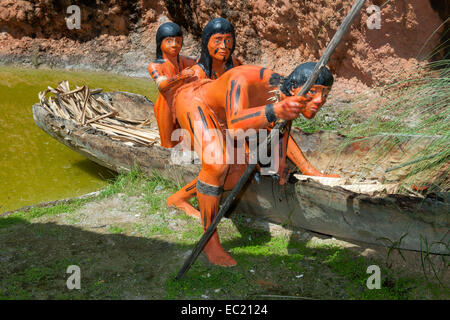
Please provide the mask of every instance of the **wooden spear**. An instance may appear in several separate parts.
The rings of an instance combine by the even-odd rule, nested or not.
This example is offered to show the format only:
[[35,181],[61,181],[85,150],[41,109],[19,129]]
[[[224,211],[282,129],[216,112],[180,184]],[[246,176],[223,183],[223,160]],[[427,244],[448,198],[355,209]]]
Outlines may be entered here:
[[[181,279],[195,261],[205,245],[217,227],[220,221],[230,207],[256,167],[255,161],[252,161],[247,167],[240,179],[222,205],[218,213],[195,247],[191,254],[186,260],[176,277],[177,280]],[[357,14],[359,13],[366,0],[357,0],[328,45],[324,53],[306,82],[302,87],[302,88],[298,95],[305,95],[310,89],[317,79],[320,73],[320,70],[325,66],[332,54],[352,23]],[[269,137],[261,143],[269,145],[273,137],[285,128],[285,127],[290,121],[282,120],[277,122]],[[253,150],[250,156],[253,157],[257,157],[257,151]]]

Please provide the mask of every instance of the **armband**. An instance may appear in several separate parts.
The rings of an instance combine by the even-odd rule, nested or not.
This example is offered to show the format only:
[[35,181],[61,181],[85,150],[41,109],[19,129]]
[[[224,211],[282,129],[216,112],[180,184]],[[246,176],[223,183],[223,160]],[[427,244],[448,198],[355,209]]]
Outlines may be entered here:
[[270,123],[276,121],[278,119],[275,114],[274,109],[274,108],[273,104],[269,104],[265,106],[265,116],[268,122]]

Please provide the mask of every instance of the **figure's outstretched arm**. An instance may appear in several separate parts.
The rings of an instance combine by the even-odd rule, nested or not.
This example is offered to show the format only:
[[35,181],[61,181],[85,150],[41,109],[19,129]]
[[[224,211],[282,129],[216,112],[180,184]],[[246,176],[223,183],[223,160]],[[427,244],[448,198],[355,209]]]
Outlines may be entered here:
[[264,128],[278,119],[291,120],[296,118],[309,99],[302,96],[294,96],[288,97],[277,103],[248,108],[249,103],[248,92],[248,86],[244,80],[235,79],[229,82],[226,89],[226,97],[225,108],[227,115],[227,124],[230,131],[241,129],[244,130],[252,128],[255,129]]
[[172,77],[165,76],[160,67],[161,64],[151,63],[149,66],[149,72],[152,78],[156,82],[159,92],[164,93],[171,89],[174,89],[178,87],[188,81],[194,76],[194,72],[191,69],[187,68],[183,70],[178,74]]
[[206,73],[200,65],[196,63],[195,65],[191,67],[194,73],[194,77],[196,77],[198,79],[207,79]]
[[226,94],[225,108],[227,116],[227,126],[231,133],[235,130],[242,129],[244,130],[252,128],[254,129],[263,128],[269,123],[265,115],[265,106],[261,106],[248,108],[249,103],[248,88],[246,82],[236,79],[230,81],[227,83]]

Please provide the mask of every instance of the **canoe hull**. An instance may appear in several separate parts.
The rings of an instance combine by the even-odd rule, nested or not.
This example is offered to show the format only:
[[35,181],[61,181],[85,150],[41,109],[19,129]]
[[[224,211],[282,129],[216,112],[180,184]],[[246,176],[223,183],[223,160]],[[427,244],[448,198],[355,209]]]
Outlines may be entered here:
[[[281,187],[277,180],[269,176],[261,176],[258,180],[254,179],[245,187],[238,200],[235,210],[265,218],[269,221],[330,235],[341,238],[388,246],[396,242],[397,248],[419,251],[426,246],[427,241],[430,253],[448,254],[449,230],[448,218],[449,214],[448,197],[441,199],[424,199],[398,195],[389,195],[381,197],[375,197],[346,190],[340,187],[331,187],[312,181],[291,181]],[[93,161],[118,172],[127,171],[136,166],[149,175],[153,170],[158,170],[161,174],[182,184],[191,181],[198,173],[200,169],[199,163],[178,164],[171,160],[171,151],[156,144],[148,147],[130,146],[110,138],[101,132],[92,128],[79,126],[74,122],[53,115],[36,103],[33,107],[33,115],[36,125],[63,144]],[[148,100],[141,103],[152,103]]]

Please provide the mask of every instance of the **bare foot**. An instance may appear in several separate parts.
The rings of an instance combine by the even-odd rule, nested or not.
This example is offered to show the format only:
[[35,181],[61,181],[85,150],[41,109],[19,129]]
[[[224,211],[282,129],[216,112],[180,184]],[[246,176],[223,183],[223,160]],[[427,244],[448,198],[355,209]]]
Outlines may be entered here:
[[206,255],[208,259],[212,264],[224,267],[230,267],[235,266],[238,264],[237,263],[230,255],[225,252],[222,254],[221,255],[217,254],[216,254],[212,256],[209,254],[205,252]]
[[222,247],[219,242],[218,236],[216,231],[211,237],[205,246],[203,251],[206,255],[211,263],[217,265],[225,267],[229,267],[237,265],[237,263]]
[[188,202],[183,200],[177,199],[175,197],[171,196],[167,199],[166,204],[170,207],[175,207],[185,212],[188,216],[192,216],[197,218],[201,218],[201,216],[200,212],[196,209]]

